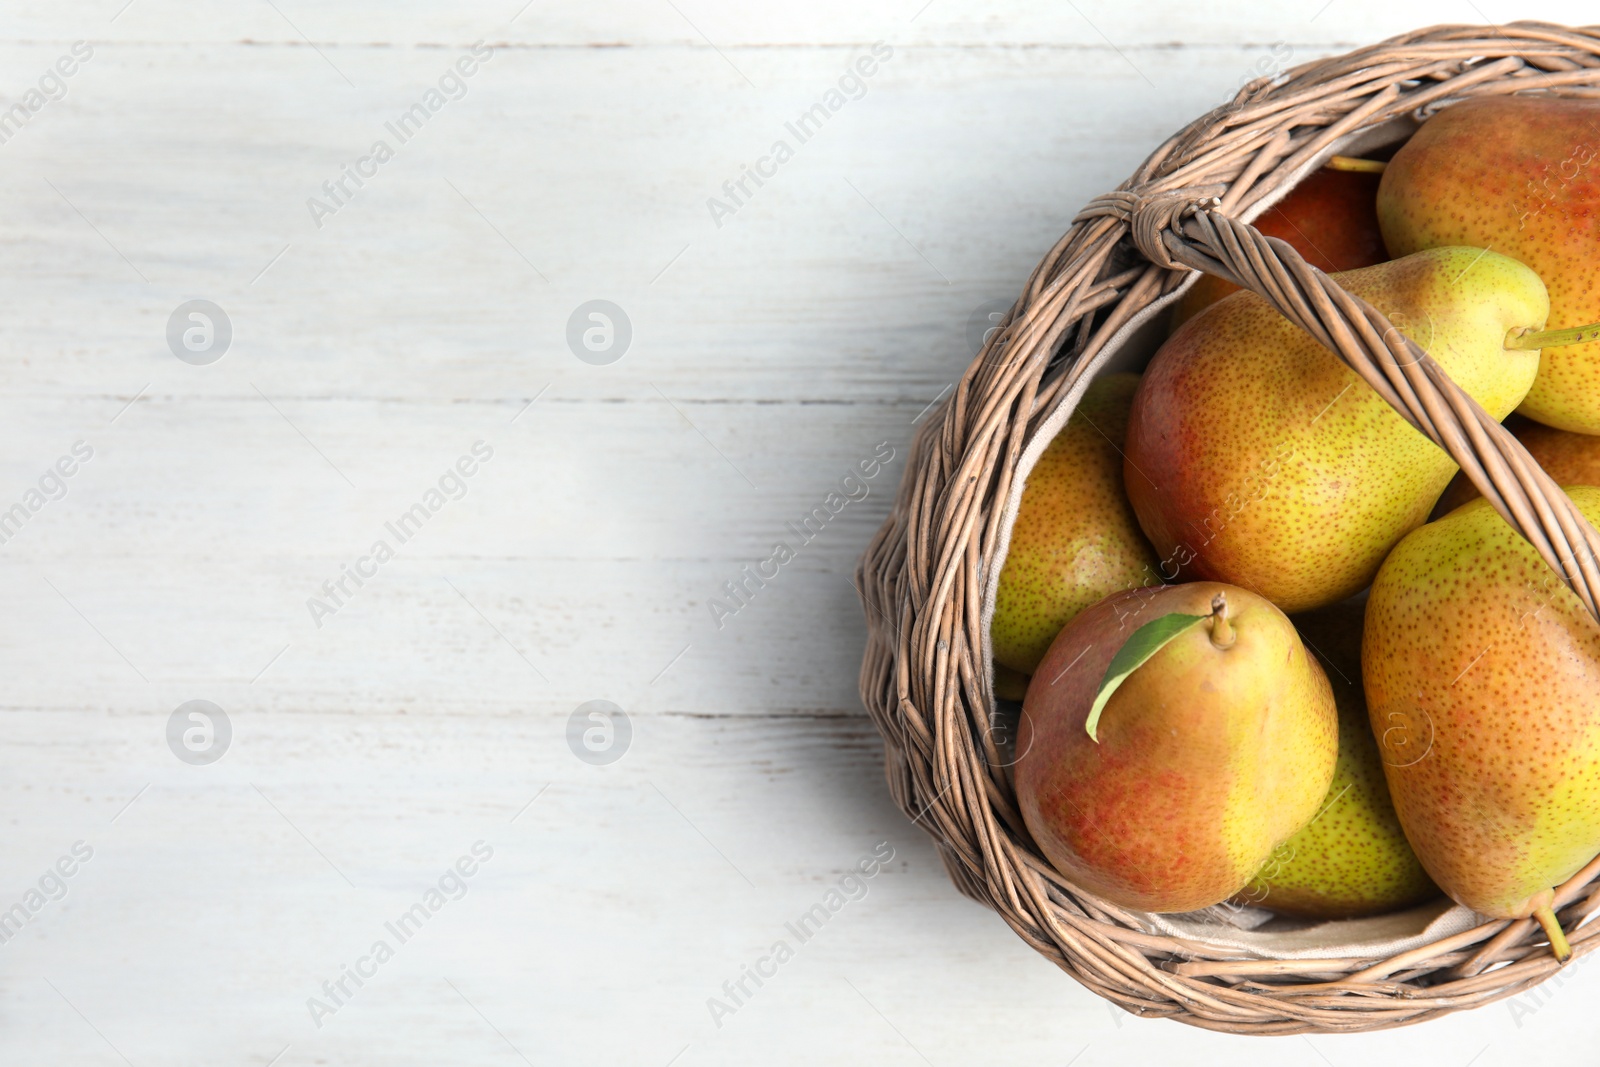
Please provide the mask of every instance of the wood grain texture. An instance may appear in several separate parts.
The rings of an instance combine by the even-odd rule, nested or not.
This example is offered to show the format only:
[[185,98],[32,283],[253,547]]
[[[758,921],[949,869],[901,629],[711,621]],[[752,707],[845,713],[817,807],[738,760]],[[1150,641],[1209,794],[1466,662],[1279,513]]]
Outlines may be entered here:
[[[0,1062],[94,1064],[731,1064],[1065,1062],[1384,1062],[1503,1063],[1592,1045],[1588,970],[1534,998],[1379,1037],[1251,1042],[1123,1016],[1053,969],[989,914],[956,896],[921,832],[900,818],[881,783],[881,746],[854,694],[863,630],[849,573],[903,469],[896,461],[719,630],[706,604],[885,440],[903,455],[914,421],[967,363],[972,312],[1013,292],[1086,200],[1118,183],[1151,148],[1290,42],[1298,59],[1472,11],[1430,2],[1408,10],[1351,0],[1267,13],[1257,5],[853,4],[609,3],[516,5],[239,4],[101,1],[0,12],[0,91],[8,108],[78,39],[95,54],[1,150],[0,509],[11,506],[79,439],[95,456],[0,551],[8,608],[0,613],[0,810],[11,833],[0,862],[0,908],[18,900],[79,839],[96,854],[0,953]],[[496,849],[469,889],[318,1030],[305,1004],[477,839]],[[496,450],[469,485],[319,630],[304,604],[479,439]],[[305,205],[479,38],[504,48],[320,230]],[[828,89],[860,48],[882,38],[896,55],[720,229],[705,204]],[[881,840],[897,857],[736,1014],[716,1026],[705,1004]],[[208,368],[181,364],[165,347],[167,315],[196,296],[217,301],[233,319],[234,348]],[[209,768],[180,764],[164,742],[169,713],[195,697],[223,705],[236,731],[228,756]],[[613,766],[587,767],[566,746],[568,714],[593,698],[613,699],[632,716],[633,747]],[[566,349],[567,316],[593,297],[625,307],[635,340],[620,363],[589,367]],[[1539,17],[1583,22],[1578,4],[1547,4]]]

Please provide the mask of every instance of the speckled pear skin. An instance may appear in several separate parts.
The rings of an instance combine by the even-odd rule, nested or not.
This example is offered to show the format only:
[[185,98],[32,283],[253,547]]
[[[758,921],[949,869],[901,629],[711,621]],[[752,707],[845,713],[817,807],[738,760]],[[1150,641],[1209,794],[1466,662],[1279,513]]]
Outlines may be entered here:
[[[1424,521],[1456,469],[1455,463],[1338,359],[1253,293],[1241,291],[1209,307],[1173,335],[1154,356],[1134,397],[1126,446],[1125,485],[1141,526],[1162,558],[1162,576],[1230,582],[1257,592],[1292,614],[1336,603],[1367,587],[1389,548]],[[1482,249],[1444,248],[1333,276],[1348,290],[1373,304],[1434,357],[1454,381],[1499,419],[1520,403],[1537,372],[1538,354],[1504,349],[1509,329],[1542,326],[1547,308],[1543,284],[1531,270],[1514,260]]]
[[1240,897],[1240,901],[1298,917],[1331,920],[1369,916],[1405,909],[1441,895],[1408,843],[1391,801],[1378,749],[1370,725],[1363,691],[1360,659],[1364,603],[1349,601],[1292,619],[1306,646],[1323,661],[1339,712],[1339,751],[1333,779],[1318,815],[1276,851]]
[[[1515,415],[1505,423],[1533,458],[1558,485],[1567,486],[1579,485],[1600,486],[1600,437],[1557,429]],[[1442,515],[1481,495],[1463,474],[1457,473],[1435,510],[1435,515]]]
[[[1407,536],[1387,558],[1368,597],[1362,657],[1369,713],[1397,813],[1425,869],[1450,897],[1485,916],[1524,917],[1548,902],[1549,892],[1600,853],[1600,627],[1526,542],[1481,498]],[[1570,487],[1567,493],[1589,521],[1600,523],[1600,488]]]
[[[1500,96],[1468,100],[1437,112],[1400,148],[1384,172],[1378,194],[1378,217],[1388,248],[1395,257],[1446,244],[1488,247],[1524,262],[1540,275],[1550,290],[1549,328],[1576,327],[1600,321],[1600,122],[1600,100]],[[1561,429],[1600,434],[1600,341],[1543,351],[1538,378],[1520,408],[1523,414]]]
[[1122,454],[1129,409],[1139,376],[1133,374],[1111,374],[1094,379],[1066,424],[1048,446],[1029,475],[1012,531],[1008,553],[1000,575],[990,632],[995,660],[1024,674],[1031,674],[1061,628],[1077,613],[1111,593],[1142,585],[1158,584],[1155,555],[1139,527],[1123,489]]
[[[1214,905],[1240,891],[1274,849],[1315,814],[1334,771],[1338,719],[1327,679],[1282,612],[1246,590],[1211,582],[1130,590],[1107,598],[1079,614],[1055,640],[1027,690],[1018,735],[1014,782],[1023,820],[1046,857],[1071,882],[1124,907],[1156,912],[1182,912]],[[1129,676],[1103,709],[1096,744],[1084,728],[1099,683],[1111,659],[1133,631],[1151,619],[1174,612],[1206,616],[1216,593],[1223,592],[1235,641],[1228,649],[1214,646],[1208,621],[1180,635]]]

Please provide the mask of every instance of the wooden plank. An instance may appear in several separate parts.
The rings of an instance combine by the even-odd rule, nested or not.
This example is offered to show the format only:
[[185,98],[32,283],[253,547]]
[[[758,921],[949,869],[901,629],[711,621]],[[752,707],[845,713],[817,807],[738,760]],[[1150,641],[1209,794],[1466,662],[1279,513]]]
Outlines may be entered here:
[[[1592,10],[1573,0],[1553,0],[1532,13],[1501,5],[1481,8],[1438,0],[1419,0],[1401,7],[1336,0],[1275,7],[1231,3],[1207,6],[1118,4],[1103,0],[1058,4],[1043,0],[1013,0],[1001,6],[974,0],[903,0],[866,4],[837,0],[815,0],[804,5],[765,7],[724,0],[692,0],[671,5],[602,0],[580,5],[525,4],[522,0],[475,0],[447,5],[386,5],[368,0],[325,6],[298,1],[246,6],[214,0],[183,4],[162,0],[97,0],[92,6],[20,6],[0,20],[0,38],[19,40],[109,40],[148,43],[283,43],[305,48],[304,69],[329,68],[307,45],[353,48],[469,43],[480,38],[543,46],[687,46],[706,51],[705,62],[732,73],[714,49],[852,43],[882,39],[963,47],[1171,48],[1283,41],[1349,47],[1435,23],[1481,23],[1490,18],[1506,22],[1525,17],[1577,25],[1592,21]],[[1165,64],[1156,59],[1149,64],[1150,77],[1159,81]]]
[[[863,629],[848,575],[899,477],[913,422],[967,364],[972,314],[1009,295],[1086,199],[1117,184],[1150,148],[1292,41],[1295,57],[1468,11],[1333,3],[1321,11],[1045,3],[757,6],[726,3],[517,5],[236,4],[106,0],[89,7],[21,5],[0,15],[4,103],[16,101],[79,38],[96,52],[0,151],[0,188],[10,206],[0,254],[0,515],[34,489],[55,495],[0,544],[8,610],[0,613],[0,807],[11,833],[0,863],[0,911],[82,840],[95,854],[0,952],[0,1062],[348,1064],[992,1062],[1235,1062],[1267,1047],[1110,1011],[950,887],[927,841],[887,800],[878,741],[854,694]],[[1287,1062],[1471,1059],[1489,1045],[1559,1059],[1593,1036],[1582,970],[1545,995],[1394,1035],[1271,1044]],[[306,205],[480,38],[506,44],[319,229]],[[496,849],[467,887],[318,1029],[307,1006],[479,839]],[[896,53],[719,228],[705,202],[761,157],[875,39]],[[719,1027],[708,1006],[881,841],[896,859]],[[307,606],[481,439],[495,455],[319,627]],[[885,441],[898,456],[718,628],[711,605]],[[167,348],[168,316],[194,297],[217,301],[232,319],[234,347],[211,366],[183,364]],[[591,366],[568,349],[568,317],[596,297],[624,307],[635,337],[620,362]],[[223,707],[234,737],[211,766],[181,763],[166,740],[171,712],[195,698]],[[568,745],[571,713],[600,698],[627,711],[633,738],[617,763],[588,765]],[[56,487],[46,473],[81,440],[94,454]]]

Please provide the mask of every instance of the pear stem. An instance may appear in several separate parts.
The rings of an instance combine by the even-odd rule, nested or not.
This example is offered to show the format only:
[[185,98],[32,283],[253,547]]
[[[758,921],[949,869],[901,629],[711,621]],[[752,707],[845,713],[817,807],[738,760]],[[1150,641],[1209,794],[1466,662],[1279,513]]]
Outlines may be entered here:
[[1220,649],[1227,649],[1232,647],[1236,640],[1236,635],[1229,624],[1226,612],[1227,606],[1224,594],[1219,591],[1212,600],[1212,607],[1210,637],[1214,646]]
[[1534,910],[1533,915],[1543,929],[1548,939],[1551,950],[1561,964],[1566,962],[1572,957],[1572,949],[1551,907],[1547,905]]
[[1504,347],[1510,350],[1533,350],[1566,346],[1600,340],[1600,322],[1583,326],[1561,329],[1536,331],[1530,328],[1514,329],[1508,332]]
[[1370,173],[1381,173],[1387,168],[1387,163],[1383,161],[1336,155],[1329,158],[1325,164],[1328,169],[1351,172]]

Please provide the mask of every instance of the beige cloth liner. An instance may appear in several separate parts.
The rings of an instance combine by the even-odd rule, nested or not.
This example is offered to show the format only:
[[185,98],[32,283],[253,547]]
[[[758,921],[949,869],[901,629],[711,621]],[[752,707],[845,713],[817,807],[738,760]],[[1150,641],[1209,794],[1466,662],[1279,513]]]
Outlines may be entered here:
[[[1473,928],[1485,920],[1468,909],[1442,899],[1408,911],[1371,918],[1318,923],[1297,922],[1259,908],[1213,908],[1186,914],[1133,913],[1150,931],[1201,942],[1248,957],[1302,959],[1357,957],[1385,958]],[[982,616],[985,664],[992,673],[991,623],[997,581],[1008,550],[1010,533],[1027,475],[1076,406],[1093,375],[1106,371],[1142,369],[1165,335],[1165,311],[1199,278],[1196,274],[1176,290],[1150,305],[1123,327],[1094,358],[1091,368],[1058,403],[1022,454],[1001,522],[1001,536],[985,591]],[[1333,154],[1357,154],[1407,138],[1416,126],[1400,121],[1342,138],[1302,168],[1294,183],[1286,183],[1283,194],[1255,205],[1242,219],[1251,221]]]

